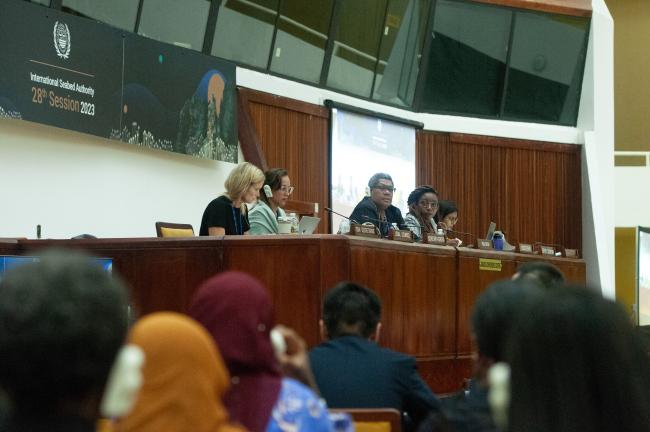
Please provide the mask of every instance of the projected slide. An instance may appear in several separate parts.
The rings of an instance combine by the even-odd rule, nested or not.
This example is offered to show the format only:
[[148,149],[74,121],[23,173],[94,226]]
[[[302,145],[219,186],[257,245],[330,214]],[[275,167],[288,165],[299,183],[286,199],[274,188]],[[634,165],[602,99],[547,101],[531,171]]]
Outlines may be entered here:
[[644,228],[639,228],[638,239],[638,291],[639,325],[650,325],[650,229]]
[[[331,202],[333,210],[349,217],[358,202],[365,196],[367,184],[370,177],[377,172],[387,172],[393,179],[396,189],[392,204],[399,208],[405,216],[407,209],[406,201],[410,192],[415,188],[415,128],[408,125],[335,109],[332,109],[331,154]],[[332,219],[332,232],[337,232],[342,218],[333,214]]]

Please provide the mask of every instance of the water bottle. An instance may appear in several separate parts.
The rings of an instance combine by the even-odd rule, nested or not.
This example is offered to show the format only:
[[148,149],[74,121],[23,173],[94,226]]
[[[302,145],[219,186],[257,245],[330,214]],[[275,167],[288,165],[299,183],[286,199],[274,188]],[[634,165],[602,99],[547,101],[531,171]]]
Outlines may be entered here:
[[290,213],[288,216],[291,222],[291,233],[294,234],[298,233],[299,227],[298,228],[299,222],[298,224],[298,219],[295,213]]
[[493,246],[495,250],[503,250],[503,244],[504,246],[502,234],[496,233],[495,233],[493,237]]

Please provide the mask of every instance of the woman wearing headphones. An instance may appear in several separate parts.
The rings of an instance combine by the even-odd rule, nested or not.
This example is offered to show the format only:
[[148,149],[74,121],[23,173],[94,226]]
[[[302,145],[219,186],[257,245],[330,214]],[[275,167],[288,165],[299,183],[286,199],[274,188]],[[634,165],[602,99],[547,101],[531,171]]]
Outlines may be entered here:
[[264,184],[259,193],[260,198],[255,205],[250,211],[249,215],[250,229],[249,234],[255,235],[278,234],[279,230],[278,222],[278,218],[287,216],[283,209],[294,189],[289,178],[287,170],[279,168],[275,168],[266,172]]

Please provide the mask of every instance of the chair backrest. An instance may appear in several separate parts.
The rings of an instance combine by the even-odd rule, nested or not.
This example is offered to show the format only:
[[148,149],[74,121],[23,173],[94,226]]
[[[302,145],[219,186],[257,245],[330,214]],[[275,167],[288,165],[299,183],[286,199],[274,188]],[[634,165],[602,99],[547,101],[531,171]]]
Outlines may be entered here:
[[194,232],[193,228],[191,224],[183,224],[163,222],[156,222],[155,224],[157,237],[194,237]]
[[398,410],[390,408],[364,409],[353,409],[348,408],[344,409],[330,409],[330,411],[337,412],[343,412],[349,414],[353,420],[356,432],[401,432],[401,415]]
[[284,208],[286,213],[296,213],[297,217],[307,216],[318,217],[317,203],[301,201],[288,200]]

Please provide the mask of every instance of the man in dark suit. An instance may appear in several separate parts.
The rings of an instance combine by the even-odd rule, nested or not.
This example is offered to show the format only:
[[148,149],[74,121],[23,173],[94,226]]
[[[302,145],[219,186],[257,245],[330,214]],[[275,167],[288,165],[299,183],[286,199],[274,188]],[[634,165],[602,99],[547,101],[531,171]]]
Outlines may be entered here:
[[323,307],[323,318],[320,322],[322,337],[328,341],[312,349],[309,356],[314,375],[321,393],[331,408],[394,408],[405,414],[407,428],[413,428],[431,412],[438,409],[440,403],[417,372],[415,358],[379,347],[376,342],[380,333],[381,304],[377,295],[368,288],[349,282],[342,282],[326,294]]

